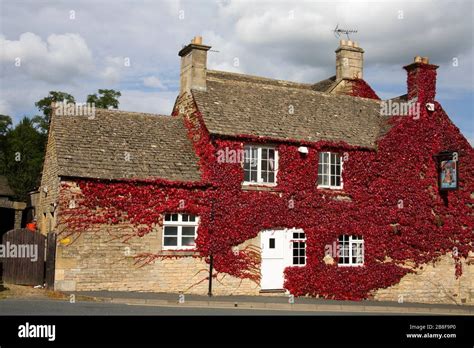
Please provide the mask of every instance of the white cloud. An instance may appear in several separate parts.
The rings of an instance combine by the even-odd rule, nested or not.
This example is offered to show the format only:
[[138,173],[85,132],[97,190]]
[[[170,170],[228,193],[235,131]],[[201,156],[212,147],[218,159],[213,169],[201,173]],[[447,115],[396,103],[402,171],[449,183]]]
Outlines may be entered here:
[[6,68],[6,73],[11,75],[24,74],[34,79],[55,83],[73,80],[79,76],[83,76],[92,73],[93,66],[92,54],[85,41],[80,35],[68,33],[59,35],[53,34],[49,35],[44,42],[39,35],[29,32],[20,35],[19,40],[7,40],[4,35],[0,36],[0,45],[2,48],[0,52],[0,60]]
[[[52,90],[61,90],[72,93],[77,98],[96,92],[98,88],[113,88],[123,93],[120,107],[130,110],[169,113],[177,93],[179,74],[179,49],[195,35],[202,35],[205,43],[213,46],[208,55],[208,68],[307,82],[314,82],[335,74],[335,50],[339,42],[332,32],[335,26],[354,28],[360,31],[352,37],[365,49],[365,76],[379,95],[388,97],[406,93],[406,73],[401,66],[410,63],[415,55],[429,56],[432,63],[440,65],[438,72],[438,96],[446,98],[447,94],[464,105],[456,109],[458,117],[468,123],[471,111],[465,101],[460,99],[459,92],[468,93],[473,90],[473,41],[472,3],[468,1],[445,2],[427,1],[300,1],[280,0],[256,2],[239,0],[199,1],[190,0],[142,1],[139,6],[122,0],[119,6],[110,6],[111,0],[76,0],[73,5],[62,2],[39,2],[3,1],[1,14],[4,49],[0,53],[4,84],[7,88],[2,88],[0,107],[18,115],[35,106],[32,103]],[[29,60],[23,60],[21,69],[15,68],[13,59],[24,52],[28,53]],[[459,57],[459,66],[455,68],[450,65],[454,57]],[[75,20],[68,19],[71,8],[77,12]],[[124,57],[130,57],[131,67],[124,67]],[[149,88],[157,88],[157,93],[142,92]],[[399,10],[403,11],[403,19],[398,19]],[[184,11],[184,18],[179,18],[180,11]],[[235,66],[235,58],[239,59],[239,65]],[[163,92],[160,84],[167,88]]]
[[147,87],[154,88],[162,89],[166,89],[166,88],[162,82],[158,77],[154,76],[148,76],[143,78],[143,85]]
[[170,115],[176,98],[176,92],[147,92],[135,90],[121,90],[122,95],[120,99],[120,109],[130,111],[152,113],[156,113],[166,115]]
[[116,67],[108,66],[102,71],[101,76],[107,83],[114,84],[118,83],[120,79],[120,74],[121,76],[119,69]]
[[115,84],[119,83],[126,68],[129,68],[131,65],[130,57],[123,57],[119,56],[115,57],[107,56],[105,59],[105,67],[100,74],[106,83],[111,84]]
[[0,114],[6,115],[10,115],[12,110],[9,104],[6,100],[2,99],[0,99]]
[[[334,51],[338,43],[332,32],[337,23],[341,28],[358,29],[358,33],[351,36],[365,49],[366,66],[377,64],[382,71],[388,66],[395,65],[401,67],[411,62],[415,55],[429,56],[434,64],[441,64],[449,61],[454,57],[466,55],[464,61],[472,61],[472,36],[465,36],[473,30],[472,17],[464,15],[472,11],[472,6],[468,1],[442,4],[431,1],[371,1],[367,2],[355,1],[334,1],[329,4],[323,1],[307,2],[275,1],[270,4],[266,2],[256,2],[251,4],[243,1],[230,1],[220,5],[219,14],[227,19],[228,25],[233,22],[233,32],[221,36],[228,42],[232,42],[240,51],[240,56],[249,64],[241,66],[244,72],[256,72],[279,71],[278,79],[291,74],[287,71],[299,68],[303,70],[305,66],[326,70],[329,77],[335,70],[335,56]],[[464,71],[459,79],[453,79],[465,85],[472,85],[472,71]],[[381,74],[381,79],[376,82],[384,82],[385,77]]]

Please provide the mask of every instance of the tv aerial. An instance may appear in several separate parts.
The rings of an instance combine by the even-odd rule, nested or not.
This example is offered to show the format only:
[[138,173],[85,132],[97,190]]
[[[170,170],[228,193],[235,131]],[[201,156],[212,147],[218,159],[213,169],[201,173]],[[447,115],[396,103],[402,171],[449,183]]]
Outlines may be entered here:
[[342,34],[345,34],[347,38],[347,40],[350,40],[349,34],[354,34],[358,32],[358,30],[352,29],[345,29],[339,28],[338,23],[333,31],[335,36],[339,39]]

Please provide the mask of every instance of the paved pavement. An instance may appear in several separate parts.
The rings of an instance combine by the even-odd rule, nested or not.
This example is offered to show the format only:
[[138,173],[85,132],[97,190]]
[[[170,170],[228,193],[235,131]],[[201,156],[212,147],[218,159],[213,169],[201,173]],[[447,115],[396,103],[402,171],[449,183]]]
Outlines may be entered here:
[[294,298],[294,303],[289,303],[289,296],[219,296],[211,297],[195,295],[184,295],[184,303],[179,303],[179,294],[159,293],[125,292],[93,291],[95,292],[77,292],[73,294],[92,297],[100,301],[133,305],[156,306],[166,306],[184,308],[202,308],[227,309],[274,310],[292,312],[309,312],[313,314],[335,313],[340,314],[344,313],[361,314],[396,314],[439,315],[474,315],[474,306],[464,306],[445,304],[432,304],[385,302],[377,301],[337,301],[302,297]]
[[[118,315],[133,315],[174,316],[186,315],[187,316],[205,316],[222,315],[227,316],[244,315],[248,316],[282,315],[309,316],[314,315],[352,315],[355,313],[331,312],[315,313],[306,311],[270,310],[243,309],[237,308],[196,308],[172,306],[155,306],[133,305],[103,302],[82,302],[70,303],[66,301],[50,300],[16,300],[6,299],[0,301],[0,315],[10,316],[19,315],[46,315],[50,316],[59,315],[93,315],[107,315],[111,316]],[[359,313],[359,315],[368,315],[368,313]]]

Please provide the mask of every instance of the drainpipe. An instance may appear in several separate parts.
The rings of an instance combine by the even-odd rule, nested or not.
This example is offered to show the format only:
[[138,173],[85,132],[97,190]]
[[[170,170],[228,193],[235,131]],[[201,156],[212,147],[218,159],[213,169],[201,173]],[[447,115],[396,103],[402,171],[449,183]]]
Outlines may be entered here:
[[[214,296],[213,295],[212,292],[212,288],[213,268],[213,257],[212,250],[210,256],[209,275],[208,295],[210,297]],[[210,226],[213,226],[214,220],[214,198],[212,198],[211,201],[210,223]],[[211,236],[211,234],[212,230],[210,227],[209,232]]]
[[214,296],[212,294],[212,283],[213,265],[213,256],[211,253],[210,258],[209,275],[209,283],[208,292],[208,296],[210,297]]

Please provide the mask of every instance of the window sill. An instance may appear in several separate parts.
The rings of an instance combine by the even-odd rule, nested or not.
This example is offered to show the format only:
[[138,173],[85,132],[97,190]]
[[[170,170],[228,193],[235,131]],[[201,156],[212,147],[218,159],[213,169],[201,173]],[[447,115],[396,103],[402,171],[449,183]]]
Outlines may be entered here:
[[342,186],[340,187],[323,186],[319,186],[318,184],[317,189],[320,190],[337,191],[343,191],[343,187]]
[[258,292],[263,294],[270,293],[268,294],[275,293],[284,293],[287,291],[284,289],[262,289]]
[[248,191],[270,191],[268,192],[276,191],[276,184],[269,185],[261,184],[252,184],[242,183],[242,189]]
[[318,191],[329,196],[330,199],[338,201],[342,201],[351,202],[352,198],[348,194],[344,192],[342,188],[340,189],[334,189],[317,187]]
[[364,264],[357,265],[347,264],[337,264],[338,267],[350,267],[359,268],[364,267]]
[[199,252],[194,249],[165,249],[160,251],[160,255],[165,256],[199,256],[200,254]]

